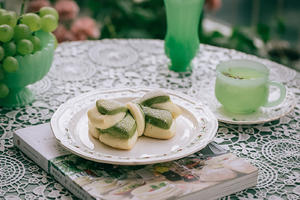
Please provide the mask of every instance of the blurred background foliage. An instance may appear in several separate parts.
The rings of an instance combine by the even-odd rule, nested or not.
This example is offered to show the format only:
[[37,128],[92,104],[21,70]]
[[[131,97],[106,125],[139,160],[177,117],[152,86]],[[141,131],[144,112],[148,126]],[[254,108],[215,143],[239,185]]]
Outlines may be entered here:
[[87,12],[91,11],[91,16],[99,22],[101,22],[102,27],[101,34],[101,38],[152,38],[163,39],[166,31],[165,11],[163,1],[164,0],[103,0],[99,1],[91,0],[77,0],[78,5],[82,8],[90,8]]
[[[264,10],[272,13],[268,20],[264,21],[259,19],[264,7],[260,6],[258,2],[254,0],[248,10],[251,10],[249,16],[252,24],[228,24],[231,30],[230,34],[225,34],[218,30],[211,30],[207,31],[203,22],[206,18],[211,16],[211,12],[206,8],[203,13],[199,27],[199,36],[202,43],[209,44],[222,47],[235,49],[247,53],[256,55],[261,57],[265,57],[300,70],[300,55],[297,47],[290,45],[291,41],[286,40],[282,40],[287,31],[286,20],[278,10],[270,7],[270,10]],[[166,28],[165,12],[163,0],[83,0],[76,0],[83,13],[89,13],[97,22],[101,23],[101,38],[147,38],[164,39]],[[279,2],[279,6],[284,7],[282,0],[266,1],[275,5]],[[221,3],[233,3],[226,0]]]
[[[300,18],[300,1],[290,0],[268,0],[264,1],[254,0],[206,0],[206,6],[202,15],[199,27],[199,35],[201,43],[209,44],[222,47],[234,49],[247,53],[267,58],[294,68],[300,71],[300,59],[299,46],[300,27],[297,20]],[[70,19],[60,22],[64,26],[59,27],[56,34],[58,38],[63,35],[63,38],[58,41],[90,39],[119,38],[139,38],[164,39],[166,31],[166,18],[164,4],[163,0],[32,0],[29,2],[47,2],[54,7],[70,14],[76,12],[76,18],[87,16],[94,20],[97,26],[87,20],[83,20],[75,25],[72,20],[76,22],[76,19]],[[74,2],[78,7],[63,5],[56,5],[62,1]],[[85,21],[88,21],[90,26],[86,25]],[[80,31],[85,34],[76,34]],[[10,2],[19,0],[9,0]]]

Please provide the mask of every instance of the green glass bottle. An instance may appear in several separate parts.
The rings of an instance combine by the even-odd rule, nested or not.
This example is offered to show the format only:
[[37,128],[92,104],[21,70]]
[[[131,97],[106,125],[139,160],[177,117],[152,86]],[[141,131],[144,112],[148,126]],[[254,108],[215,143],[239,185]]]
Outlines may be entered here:
[[174,71],[181,72],[190,71],[191,67],[190,63],[196,54],[199,47],[199,43],[198,28],[200,17],[202,11],[203,5],[205,0],[164,0],[166,10],[167,20],[167,33],[165,39],[165,51],[166,55],[170,58],[171,62],[169,68]]

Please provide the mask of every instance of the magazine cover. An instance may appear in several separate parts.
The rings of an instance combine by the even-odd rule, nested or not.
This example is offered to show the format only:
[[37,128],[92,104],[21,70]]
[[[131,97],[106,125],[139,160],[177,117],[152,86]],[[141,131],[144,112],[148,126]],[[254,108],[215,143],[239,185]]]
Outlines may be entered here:
[[76,196],[82,199],[98,199],[113,200],[117,199],[128,200],[135,200],[186,199],[215,199],[253,186],[257,183],[258,169],[245,160],[240,158],[225,150],[215,143],[208,144],[205,148],[200,151],[182,159],[170,162],[148,165],[126,166],[99,163],[87,160],[70,153],[61,147],[57,142],[51,131],[49,124],[44,124],[18,130],[14,135],[14,144],[28,156],[50,174]]
[[200,152],[176,161],[151,165],[139,166],[123,166],[97,163],[85,160],[75,155],[65,155],[51,160],[51,165],[59,170],[68,176],[90,194],[93,198],[132,200],[143,199],[147,200],[160,199],[168,199],[174,197],[178,197],[214,186],[227,181],[238,178],[258,170],[243,159],[238,158],[234,154],[228,153],[221,155],[205,155]]

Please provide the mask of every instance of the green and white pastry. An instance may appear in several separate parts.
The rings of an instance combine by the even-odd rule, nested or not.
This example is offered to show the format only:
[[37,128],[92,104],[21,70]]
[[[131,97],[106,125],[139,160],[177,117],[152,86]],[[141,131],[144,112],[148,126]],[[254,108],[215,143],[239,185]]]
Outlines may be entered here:
[[126,115],[127,110],[128,110],[126,106],[116,101],[112,100],[105,100],[101,99],[96,102],[96,106],[91,109],[87,111],[88,118],[88,122],[89,132],[93,137],[98,138],[99,138],[99,131],[96,129],[106,129],[111,127],[122,120]]
[[175,104],[170,100],[162,103],[160,103],[152,104],[151,107],[154,108],[165,110],[170,111],[172,115],[175,120],[180,114],[181,116],[182,112],[182,111],[180,107]]
[[146,127],[145,125],[144,135],[149,137],[161,139],[169,139],[173,137],[176,131],[175,122],[173,119],[172,115],[169,111],[165,110],[155,109],[148,107],[141,106],[145,115]]
[[176,126],[173,122],[169,129],[163,129],[149,123],[146,123],[144,134],[146,136],[159,139],[168,139],[172,138],[175,134],[176,130]]
[[143,112],[139,104],[130,102],[128,104],[127,102],[127,107],[130,112],[134,118],[136,122],[137,126],[138,137],[139,135],[140,137],[143,133],[145,128],[145,117]]
[[164,92],[159,90],[155,90],[147,93],[139,100],[140,104],[144,106],[151,107],[151,105],[159,103],[162,103],[170,100],[170,99],[169,95]]
[[109,115],[104,115],[100,113],[96,107],[93,107],[93,108],[89,110],[87,114],[88,116],[89,121],[97,128],[104,129],[108,128],[112,126],[123,119],[125,117],[126,113],[127,112],[120,112],[115,114]]
[[159,90],[154,90],[156,91],[152,91],[145,94],[140,100],[141,105],[150,107],[169,111],[172,115],[174,119],[178,117],[182,112],[181,108],[172,102],[168,94],[164,92]]
[[132,137],[128,139],[124,139],[112,136],[113,135],[107,134],[101,134],[101,131],[100,133],[99,140],[103,143],[109,146],[116,148],[125,150],[129,150],[132,149],[136,142],[138,137],[138,135],[137,131],[135,131]]
[[111,115],[116,114],[122,112],[126,112],[128,110],[126,106],[123,104],[119,102],[114,100],[109,100],[101,99],[96,101],[96,106],[99,112],[104,115]]
[[107,100],[101,99],[96,102],[96,106],[89,110],[87,114],[88,116],[88,120],[89,134],[98,139],[103,143],[107,145],[115,148],[129,150],[135,145],[138,137],[143,135],[154,138],[161,139],[171,139],[176,133],[175,118],[179,116],[182,113],[181,108],[172,102],[168,94],[159,90],[152,91],[144,95],[140,100],[133,102],[129,102],[125,105],[119,102],[112,100]]
[[131,114],[127,112],[126,116],[119,122],[117,123],[113,126],[107,129],[98,129],[99,133],[100,133],[99,138],[100,141],[112,147],[122,149],[126,149],[128,150],[132,148],[136,142],[138,136],[136,123],[134,119],[131,115]]

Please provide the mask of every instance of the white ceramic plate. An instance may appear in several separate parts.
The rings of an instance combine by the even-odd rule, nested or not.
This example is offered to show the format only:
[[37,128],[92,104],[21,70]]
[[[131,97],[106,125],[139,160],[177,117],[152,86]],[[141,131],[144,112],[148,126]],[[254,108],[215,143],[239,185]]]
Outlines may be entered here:
[[149,164],[161,162],[166,162],[184,157],[200,150],[206,146],[214,137],[217,131],[218,125],[217,120],[209,108],[201,103],[175,91],[165,90],[170,96],[172,101],[178,105],[183,109],[183,114],[176,119],[176,134],[172,139],[164,140],[153,139],[143,136],[139,138],[133,149],[127,151],[115,149],[105,145],[93,138],[88,133],[88,126],[87,111],[95,105],[96,100],[101,98],[108,99],[115,99],[124,103],[134,99],[142,97],[146,93],[154,89],[152,88],[122,88],[124,89],[97,90],[81,95],[72,99],[61,105],[51,118],[51,125],[53,132],[59,143],[67,149],[81,157],[98,162],[125,165],[136,165]]
[[[259,124],[264,123],[278,119],[284,116],[290,112],[295,107],[296,103],[295,95],[289,90],[287,90],[287,94],[284,100],[280,105],[273,107],[263,107],[259,108],[256,112],[249,114],[236,114],[225,111],[223,107],[217,100],[213,94],[212,94],[208,97],[209,99],[206,104],[208,105],[211,110],[215,115],[217,117],[218,121],[231,124]],[[269,99],[277,99],[279,95],[279,90],[275,90],[270,92]]]

